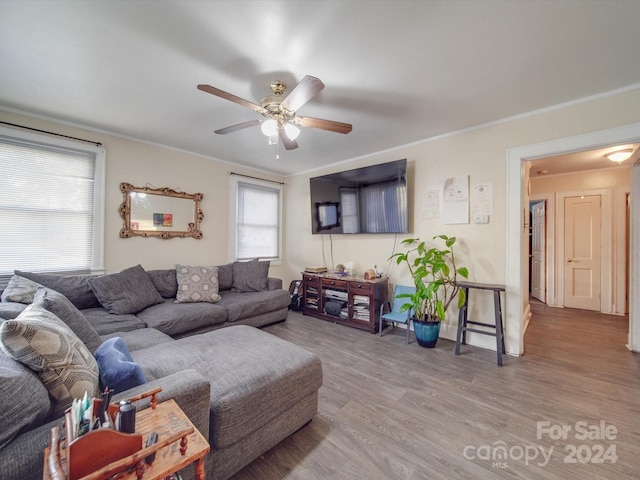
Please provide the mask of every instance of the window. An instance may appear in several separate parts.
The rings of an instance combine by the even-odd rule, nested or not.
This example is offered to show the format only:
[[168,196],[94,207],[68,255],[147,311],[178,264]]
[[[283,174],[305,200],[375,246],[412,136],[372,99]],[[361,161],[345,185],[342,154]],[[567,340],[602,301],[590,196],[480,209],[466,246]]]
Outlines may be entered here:
[[231,245],[235,250],[232,254],[232,258],[239,260],[245,260],[255,258],[274,260],[281,260],[281,197],[282,187],[276,184],[256,181],[244,178],[240,179],[236,176],[232,176],[232,204],[235,208],[231,218],[232,225],[231,229],[232,235]]
[[105,162],[105,148],[64,139],[0,128],[0,276],[6,278],[13,274],[14,270],[49,272],[97,272],[103,269],[104,166]]

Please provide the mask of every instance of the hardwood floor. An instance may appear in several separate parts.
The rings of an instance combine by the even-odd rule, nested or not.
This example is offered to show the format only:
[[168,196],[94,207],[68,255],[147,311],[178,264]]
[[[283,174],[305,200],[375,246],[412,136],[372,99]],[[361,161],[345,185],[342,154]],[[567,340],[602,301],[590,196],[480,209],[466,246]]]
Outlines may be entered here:
[[[640,479],[640,356],[626,349],[628,319],[585,311],[552,308],[537,303],[525,338],[526,356],[504,358],[504,367],[497,367],[495,352],[467,346],[459,357],[453,356],[454,342],[440,339],[435,349],[422,349],[414,341],[407,347],[402,329],[381,337],[292,312],[285,323],[269,327],[265,330],[315,352],[323,362],[324,384],[320,391],[319,412],[312,422],[234,476],[234,480],[265,479],[313,480],[318,479],[372,480],[393,479]],[[552,435],[570,427],[564,438]],[[602,438],[602,421],[609,438]],[[592,439],[580,438],[586,429]]]

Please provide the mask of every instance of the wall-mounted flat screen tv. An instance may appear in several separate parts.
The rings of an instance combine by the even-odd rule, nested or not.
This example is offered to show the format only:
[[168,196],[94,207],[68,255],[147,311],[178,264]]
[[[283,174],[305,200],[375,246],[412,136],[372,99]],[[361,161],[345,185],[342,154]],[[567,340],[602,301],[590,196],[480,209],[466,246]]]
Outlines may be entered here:
[[407,160],[403,159],[394,161],[312,178],[310,180],[312,234],[353,234],[376,233],[408,233]]

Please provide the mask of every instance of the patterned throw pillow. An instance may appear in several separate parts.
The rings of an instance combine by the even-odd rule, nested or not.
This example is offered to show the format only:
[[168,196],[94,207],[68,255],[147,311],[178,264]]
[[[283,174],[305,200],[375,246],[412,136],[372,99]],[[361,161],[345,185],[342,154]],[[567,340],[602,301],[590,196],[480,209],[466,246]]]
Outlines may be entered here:
[[176,265],[176,272],[178,287],[175,303],[204,302],[214,303],[220,300],[218,278],[218,268],[215,266],[196,266]]
[[2,293],[1,300],[3,302],[14,302],[26,304],[30,304],[33,302],[34,296],[37,290],[41,285],[28,279],[17,275],[13,275]]
[[8,355],[35,371],[48,391],[53,406],[52,417],[57,418],[63,415],[65,410],[70,406],[74,398],[82,398],[85,392],[91,397],[99,395],[99,376],[98,367],[94,357],[68,326],[52,313],[36,305],[30,305],[17,319],[4,321],[0,327],[0,348]]

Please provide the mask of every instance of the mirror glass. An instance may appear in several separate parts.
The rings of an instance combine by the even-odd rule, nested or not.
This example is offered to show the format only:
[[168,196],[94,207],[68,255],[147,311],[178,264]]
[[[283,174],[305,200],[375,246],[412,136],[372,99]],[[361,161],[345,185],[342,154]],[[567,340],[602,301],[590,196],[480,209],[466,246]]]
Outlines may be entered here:
[[123,196],[123,202],[120,207],[120,213],[123,219],[123,227],[120,232],[120,238],[126,238],[134,236],[169,238],[184,237],[202,238],[200,226],[203,216],[200,206],[202,193],[190,194],[166,188],[136,187],[123,181],[120,185]]

